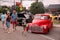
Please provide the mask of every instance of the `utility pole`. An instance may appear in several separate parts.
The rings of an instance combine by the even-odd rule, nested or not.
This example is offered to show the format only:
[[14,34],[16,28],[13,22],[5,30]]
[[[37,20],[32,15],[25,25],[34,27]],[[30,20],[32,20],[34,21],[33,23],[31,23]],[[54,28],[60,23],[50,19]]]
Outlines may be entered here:
[[35,1],[38,2],[38,0]]
[[38,0],[38,2],[43,2],[43,0]]
[[15,4],[15,0],[14,1],[14,6]]
[[16,7],[15,3],[15,0],[14,1],[14,8],[16,9],[15,5]]
[[19,1],[22,3],[22,0]]

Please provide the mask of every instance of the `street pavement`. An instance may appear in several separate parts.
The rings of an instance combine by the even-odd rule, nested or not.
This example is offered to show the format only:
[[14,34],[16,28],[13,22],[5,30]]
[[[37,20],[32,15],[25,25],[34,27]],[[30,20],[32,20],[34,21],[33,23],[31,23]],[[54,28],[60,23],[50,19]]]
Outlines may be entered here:
[[[21,26],[17,26],[17,30],[13,32],[12,30],[11,31],[11,33],[6,33],[4,29],[3,31],[3,27],[0,21],[0,40],[60,40],[60,27],[53,27],[51,31],[50,29],[50,32],[47,34],[39,34],[24,32],[26,33],[22,34],[23,28]],[[12,29],[12,27],[11,25],[11,28],[10,29]]]

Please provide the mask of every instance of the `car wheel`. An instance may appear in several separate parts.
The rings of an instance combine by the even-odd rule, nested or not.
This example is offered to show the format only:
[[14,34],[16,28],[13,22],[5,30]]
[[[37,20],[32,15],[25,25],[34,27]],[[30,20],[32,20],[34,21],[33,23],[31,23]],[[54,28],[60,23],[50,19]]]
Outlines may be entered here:
[[49,28],[48,31],[49,33]]
[[48,29],[47,27],[45,35],[46,34],[50,33],[49,32],[49,27]]

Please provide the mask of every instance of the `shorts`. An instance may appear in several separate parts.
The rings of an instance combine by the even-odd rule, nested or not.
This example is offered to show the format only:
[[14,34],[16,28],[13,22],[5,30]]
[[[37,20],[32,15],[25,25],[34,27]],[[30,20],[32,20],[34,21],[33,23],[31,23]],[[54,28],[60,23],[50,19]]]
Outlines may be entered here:
[[2,24],[6,23],[4,22],[6,21],[2,21]]
[[10,22],[6,21],[6,25],[8,29],[10,26]]
[[12,25],[13,24],[17,25],[17,22],[16,21],[12,21]]

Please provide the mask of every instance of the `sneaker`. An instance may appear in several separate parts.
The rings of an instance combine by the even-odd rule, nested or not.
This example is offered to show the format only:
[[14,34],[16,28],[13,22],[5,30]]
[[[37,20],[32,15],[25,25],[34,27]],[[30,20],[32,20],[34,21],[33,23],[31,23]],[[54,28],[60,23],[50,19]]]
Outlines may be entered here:
[[13,29],[13,33],[14,32],[17,30]]
[[8,33],[10,33],[9,31]]

